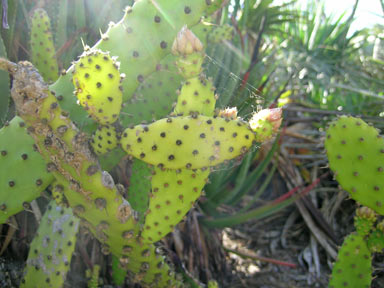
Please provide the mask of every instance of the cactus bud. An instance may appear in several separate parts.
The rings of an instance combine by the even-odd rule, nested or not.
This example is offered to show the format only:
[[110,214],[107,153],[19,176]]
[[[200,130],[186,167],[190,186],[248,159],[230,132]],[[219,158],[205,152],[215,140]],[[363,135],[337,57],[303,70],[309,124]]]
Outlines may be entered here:
[[191,54],[195,52],[201,52],[203,49],[203,45],[201,42],[195,35],[192,31],[188,29],[186,25],[182,27],[182,28],[178,34],[172,46],[172,53],[176,55],[187,55]]
[[257,141],[262,142],[266,141],[272,138],[279,128],[281,124],[282,120],[282,108],[276,108],[274,109],[264,109],[254,114],[249,123],[251,127],[257,134]]

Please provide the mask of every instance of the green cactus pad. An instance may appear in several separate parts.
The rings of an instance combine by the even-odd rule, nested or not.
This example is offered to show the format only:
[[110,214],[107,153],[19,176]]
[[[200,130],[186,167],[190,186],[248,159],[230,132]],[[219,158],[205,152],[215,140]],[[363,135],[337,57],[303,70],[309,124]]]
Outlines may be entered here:
[[46,163],[39,153],[35,151],[33,138],[27,134],[25,122],[20,117],[15,117],[12,121],[4,126],[0,131],[0,164],[1,168],[0,179],[0,223],[4,223],[9,217],[23,210],[23,203],[31,201],[40,196],[40,193],[53,181],[54,177],[47,170]]
[[369,207],[378,213],[384,215],[384,139],[380,137],[377,130],[358,118],[342,116],[336,121],[332,123],[328,129],[325,144],[329,161],[330,167],[335,174],[337,180],[344,189],[349,192],[351,197],[362,204]]
[[249,127],[248,123],[238,120],[231,120],[223,118],[216,118],[199,115],[194,115],[186,117],[178,117],[163,119],[155,122],[149,125],[140,125],[126,129],[123,133],[121,141],[122,148],[129,154],[148,163],[162,168],[177,169],[185,168],[190,169],[196,169],[219,164],[226,160],[232,159],[247,152],[254,142],[254,133]]
[[76,243],[76,235],[79,225],[79,220],[72,213],[72,209],[58,206],[52,201],[48,206],[39,226],[37,233],[31,244],[26,269],[26,275],[22,282],[21,287],[63,287],[67,271],[69,271],[71,259]]
[[120,84],[122,80],[116,62],[107,54],[100,51],[89,51],[84,53],[76,64],[73,73],[73,82],[76,88],[76,95],[80,103],[96,121],[102,124],[109,124],[116,121],[120,112],[122,103],[122,87]]
[[104,126],[99,126],[92,137],[91,144],[96,154],[101,155],[111,151],[117,146],[118,140],[118,135],[114,126],[106,125]]
[[204,186],[208,179],[209,170],[201,171],[195,171],[183,169],[179,171],[155,168],[152,178],[152,186],[149,204],[144,225],[144,230],[142,234],[144,241],[151,243],[158,241],[172,231],[179,221],[180,222],[199,197]]
[[55,81],[58,77],[58,67],[57,60],[55,56],[55,50],[53,38],[51,31],[50,19],[49,19],[48,15],[44,9],[39,8],[34,11],[31,21],[31,42],[32,62],[39,71],[39,72],[43,77],[45,81],[50,82]]
[[194,53],[187,55],[180,56],[176,61],[176,65],[179,69],[179,73],[186,79],[198,76],[201,72],[202,70],[202,66],[204,59],[204,54],[202,53],[196,52],[198,53]]
[[151,182],[152,168],[146,163],[138,159],[133,159],[131,167],[131,171],[130,184],[128,187],[127,199],[132,206],[134,210],[140,213],[140,222],[142,222],[143,218],[142,216],[148,207],[148,203],[149,193],[151,189]]
[[344,242],[338,253],[338,258],[334,265],[331,278],[329,284],[329,288],[340,288],[344,287],[355,288],[369,288],[372,279],[371,275],[372,271],[371,262],[371,254],[362,236],[355,234],[350,234],[344,241]]
[[377,225],[369,235],[368,234],[367,240],[367,244],[371,252],[383,252],[384,248],[384,221],[379,222]]
[[174,111],[174,113],[178,115],[182,114],[185,115],[189,115],[192,113],[199,113],[208,116],[213,116],[214,108],[216,103],[215,90],[210,80],[207,80],[202,74],[202,76],[189,79],[185,82],[181,89]]
[[133,97],[123,106],[120,117],[120,121],[123,126],[126,127],[131,124],[137,125],[144,121],[149,122],[163,118],[169,115],[177,98],[177,90],[181,84],[182,78],[177,72],[177,70],[173,63],[176,57],[170,54],[162,61],[160,63],[157,70],[147,77],[145,79],[136,90]]

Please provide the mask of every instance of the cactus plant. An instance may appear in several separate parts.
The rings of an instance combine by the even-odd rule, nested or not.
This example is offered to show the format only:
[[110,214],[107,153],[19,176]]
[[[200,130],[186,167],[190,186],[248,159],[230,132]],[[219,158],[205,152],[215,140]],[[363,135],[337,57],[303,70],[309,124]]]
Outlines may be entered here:
[[375,212],[384,215],[382,204],[383,198],[382,184],[384,179],[382,164],[384,149],[384,143],[377,130],[358,118],[342,116],[332,123],[328,129],[325,144],[330,166],[340,184],[350,195],[353,199],[369,207],[361,207],[356,210],[355,223],[356,233],[350,234],[345,240],[338,254],[338,260],[333,267],[332,276],[329,287],[370,287],[372,270],[371,265],[371,253],[380,252],[384,249],[384,242],[383,223],[375,224],[377,217]]
[[[156,5],[150,1],[142,0],[126,10],[123,20],[116,24],[112,24],[93,49],[85,46],[85,51],[78,61],[50,87],[45,83],[32,65],[26,62],[14,63],[0,59],[0,67],[13,75],[12,97],[18,114],[28,128],[29,141],[33,141],[44,167],[49,167],[48,180],[42,183],[52,184],[52,194],[58,204],[71,207],[74,213],[101,243],[103,252],[113,254],[121,269],[130,272],[134,282],[139,282],[146,287],[183,286],[154,244],[171,230],[181,220],[201,194],[212,167],[231,159],[244,155],[258,139],[249,123],[235,116],[215,115],[214,110],[216,99],[213,86],[201,72],[204,58],[203,44],[184,27],[173,45],[175,56],[168,58],[176,61],[179,72],[173,67],[168,67],[179,79],[184,78],[183,85],[177,98],[176,109],[167,117],[172,108],[171,102],[165,101],[167,108],[155,115],[158,121],[147,125],[138,123],[140,116],[136,110],[133,118],[123,118],[129,100],[140,83],[149,79],[159,63],[167,63],[164,58],[171,49],[170,44],[180,28],[197,23],[203,12],[218,3],[210,1],[157,1]],[[111,175],[100,168],[99,160],[94,153],[115,152],[115,140],[119,140],[122,148],[136,159],[132,162],[133,173],[126,197],[125,188],[115,183]],[[96,130],[92,152],[88,133]],[[114,129],[125,129],[120,140],[114,133]],[[143,37],[151,29],[156,31],[151,39]],[[130,43],[128,51],[124,45],[116,45],[122,41]],[[145,121],[154,114],[145,111]],[[123,157],[117,153],[113,162],[119,161]],[[169,7],[180,12],[170,15]],[[175,149],[174,155],[167,152],[170,147]],[[121,66],[112,61],[117,56]],[[126,74],[124,82],[120,74]],[[3,192],[8,195],[10,187]],[[263,135],[263,130],[256,135]],[[28,276],[28,281],[34,281]]]

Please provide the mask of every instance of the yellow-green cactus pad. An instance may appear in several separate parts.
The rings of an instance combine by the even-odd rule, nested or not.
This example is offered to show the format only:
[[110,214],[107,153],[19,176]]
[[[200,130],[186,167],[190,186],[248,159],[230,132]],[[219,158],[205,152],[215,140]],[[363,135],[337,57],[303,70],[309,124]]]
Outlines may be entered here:
[[182,87],[175,108],[174,113],[178,115],[181,114],[185,115],[189,115],[192,113],[199,113],[208,116],[213,116],[214,107],[216,103],[215,90],[210,80],[208,80],[203,76],[195,77],[187,80]]
[[224,118],[217,118],[198,115],[183,117],[181,116],[172,118],[162,119],[149,125],[138,125],[131,128],[127,128],[123,133],[121,141],[122,148],[129,154],[150,164],[155,165],[161,168],[178,169],[182,168],[195,169],[217,165],[226,160],[230,160],[247,152],[254,142],[255,138],[254,133],[246,122],[239,120],[231,120]]
[[329,284],[329,288],[340,288],[344,287],[351,288],[369,288],[372,279],[371,275],[372,271],[371,262],[371,254],[362,236],[355,234],[350,234],[344,241],[344,242],[338,253],[338,258],[334,265],[331,278]]
[[63,287],[67,272],[70,268],[71,257],[75,248],[76,240],[76,235],[79,225],[79,219],[72,214],[72,209],[68,208],[64,208],[56,205],[54,201],[51,201],[41,221],[37,234],[31,244],[26,269],[26,275],[22,282],[21,287],[58,287]]
[[53,38],[51,31],[50,19],[48,15],[44,9],[39,8],[35,10],[31,20],[31,42],[32,62],[39,71],[39,72],[43,77],[45,81],[50,82],[55,81],[58,77],[58,67],[57,60],[55,56],[55,50]]
[[107,125],[103,126],[99,126],[97,130],[95,132],[91,141],[91,144],[96,154],[101,155],[111,151],[117,146],[118,140],[118,135],[116,131],[115,127],[114,127],[110,125]]
[[26,124],[20,117],[15,117],[12,121],[0,129],[0,163],[1,167],[0,178],[0,223],[4,223],[9,217],[23,210],[23,203],[31,201],[39,197],[41,192],[52,182],[54,178],[49,171],[51,167],[47,166],[43,158],[36,150],[33,138],[27,134],[26,128]]
[[84,107],[95,120],[102,124],[109,124],[116,121],[120,112],[122,103],[122,92],[121,79],[122,81],[117,63],[107,54],[100,51],[95,50],[93,51],[84,53],[76,64],[73,74],[73,82],[75,86],[75,91],[79,104]]
[[195,171],[184,169],[179,171],[155,168],[152,178],[152,186],[149,203],[142,236],[145,241],[150,243],[158,241],[174,229],[175,225],[180,222],[199,197],[204,186],[208,178],[209,170],[201,171]]
[[328,129],[325,144],[329,161],[330,167],[335,174],[337,180],[344,189],[349,192],[351,197],[362,204],[369,207],[378,213],[384,215],[384,139],[380,137],[378,131],[360,119],[352,117],[342,116],[336,121],[332,123]]

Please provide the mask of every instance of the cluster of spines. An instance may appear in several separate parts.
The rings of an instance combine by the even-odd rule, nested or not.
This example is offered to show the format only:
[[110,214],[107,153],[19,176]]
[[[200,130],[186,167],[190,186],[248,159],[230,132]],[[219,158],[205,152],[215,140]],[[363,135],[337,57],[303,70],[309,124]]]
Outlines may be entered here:
[[327,131],[325,146],[327,153],[330,167],[335,174],[337,180],[340,184],[350,195],[353,199],[370,208],[380,214],[384,215],[384,184],[384,140],[375,128],[370,126],[361,119],[353,117],[342,116],[330,125]]
[[55,50],[53,38],[51,31],[50,19],[48,15],[44,9],[39,8],[35,10],[31,19],[31,43],[32,61],[39,71],[39,72],[43,77],[45,81],[50,82],[54,82],[58,77],[58,67],[57,60],[55,54]]

